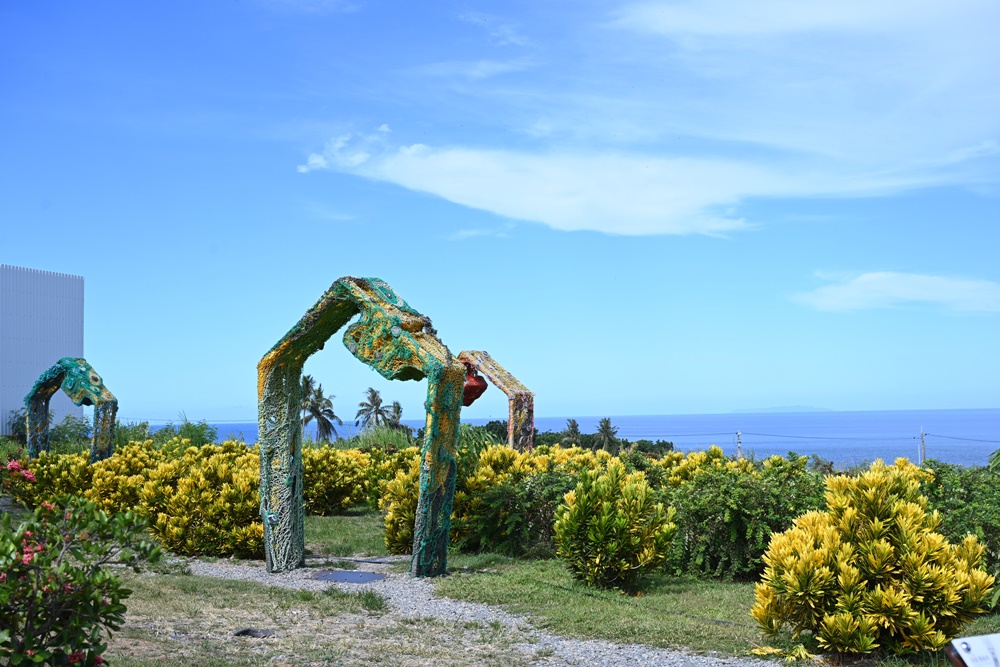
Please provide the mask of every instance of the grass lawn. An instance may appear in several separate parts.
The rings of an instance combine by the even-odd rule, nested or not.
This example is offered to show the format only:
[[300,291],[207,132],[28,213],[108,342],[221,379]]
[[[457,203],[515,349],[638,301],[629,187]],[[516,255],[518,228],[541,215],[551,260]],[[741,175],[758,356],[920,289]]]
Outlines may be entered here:
[[[133,594],[127,601],[129,622],[114,638],[108,655],[121,667],[238,664],[406,664],[425,657],[443,664],[526,665],[531,659],[509,647],[516,638],[495,628],[463,626],[434,619],[391,619],[385,616],[384,602],[370,593],[316,593],[265,587],[253,583],[215,580],[160,568],[161,574],[146,576],[122,573]],[[494,554],[467,555],[454,553],[449,556],[449,576],[435,580],[437,595],[502,607],[529,618],[535,627],[556,635],[683,649],[723,656],[748,654],[753,648],[767,645],[787,649],[794,644],[789,637],[765,638],[748,614],[754,599],[754,584],[655,576],[648,579],[639,598],[585,587],[574,580],[559,560],[520,561]],[[333,557],[386,557],[380,514],[360,506],[339,517],[306,517],[305,533],[308,553]],[[863,664],[891,667],[947,665],[943,653],[867,660]],[[967,627],[962,636],[1000,633],[1000,615],[988,615]],[[277,637],[258,640],[232,637],[232,632],[242,626],[280,629]],[[15,507],[7,507],[16,520],[24,515]],[[408,561],[397,563],[397,571],[407,571]],[[468,654],[470,645],[480,653]]]

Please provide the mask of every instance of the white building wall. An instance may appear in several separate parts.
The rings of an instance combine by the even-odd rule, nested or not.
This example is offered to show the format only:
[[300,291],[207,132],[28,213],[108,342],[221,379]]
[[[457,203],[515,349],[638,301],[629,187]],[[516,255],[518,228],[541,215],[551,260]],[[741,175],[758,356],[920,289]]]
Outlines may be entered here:
[[[24,399],[40,375],[62,357],[84,357],[84,281],[83,277],[0,264],[0,434],[6,435],[10,412],[24,406]],[[82,417],[84,409],[74,405],[61,390],[52,397],[51,406],[58,424],[68,413]]]

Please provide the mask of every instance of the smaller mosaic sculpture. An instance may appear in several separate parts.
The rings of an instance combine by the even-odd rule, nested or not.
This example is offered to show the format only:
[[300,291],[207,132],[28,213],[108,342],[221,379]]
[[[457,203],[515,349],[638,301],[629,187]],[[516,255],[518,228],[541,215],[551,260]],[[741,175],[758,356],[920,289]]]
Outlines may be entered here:
[[465,365],[467,370],[466,389],[467,406],[485,391],[486,386],[477,373],[481,373],[493,384],[506,394],[509,400],[508,441],[509,446],[522,451],[532,449],[534,432],[533,393],[498,363],[485,351],[467,351],[460,352],[457,359]]
[[29,458],[35,458],[43,451],[49,451],[49,406],[52,396],[61,388],[77,406],[85,405],[94,407],[94,416],[91,455],[91,462],[107,459],[114,451],[114,433],[118,403],[117,398],[104,386],[102,378],[84,358],[64,357],[40,376],[31,390],[25,398]]

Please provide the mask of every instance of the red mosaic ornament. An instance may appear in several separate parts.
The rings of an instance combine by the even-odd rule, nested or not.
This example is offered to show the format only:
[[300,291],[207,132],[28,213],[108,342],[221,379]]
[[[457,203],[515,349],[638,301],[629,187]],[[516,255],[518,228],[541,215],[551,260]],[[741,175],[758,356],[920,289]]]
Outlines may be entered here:
[[486,391],[488,385],[486,379],[479,375],[473,366],[469,363],[465,363],[466,369],[463,397],[463,406],[468,407]]

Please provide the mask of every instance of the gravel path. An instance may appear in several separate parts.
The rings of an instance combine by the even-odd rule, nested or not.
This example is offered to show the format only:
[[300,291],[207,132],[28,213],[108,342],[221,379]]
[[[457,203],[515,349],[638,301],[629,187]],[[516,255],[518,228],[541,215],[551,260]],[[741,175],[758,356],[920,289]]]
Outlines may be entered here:
[[[359,570],[386,573],[386,579],[361,585],[369,588],[383,596],[389,603],[388,615],[400,618],[435,618],[450,622],[499,623],[529,640],[514,646],[526,655],[535,657],[531,664],[559,666],[644,667],[651,666],[700,667],[772,667],[781,664],[752,658],[713,657],[635,644],[623,645],[600,640],[567,639],[534,629],[528,620],[491,606],[436,597],[430,580],[412,578],[408,575],[388,571],[396,558],[391,557],[373,562],[358,562]],[[305,568],[282,574],[268,574],[262,562],[232,561],[203,562],[195,560],[189,563],[192,574],[219,578],[252,581],[265,585],[319,591],[334,587],[349,591],[359,591],[359,585],[315,580],[316,567]]]

